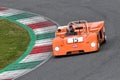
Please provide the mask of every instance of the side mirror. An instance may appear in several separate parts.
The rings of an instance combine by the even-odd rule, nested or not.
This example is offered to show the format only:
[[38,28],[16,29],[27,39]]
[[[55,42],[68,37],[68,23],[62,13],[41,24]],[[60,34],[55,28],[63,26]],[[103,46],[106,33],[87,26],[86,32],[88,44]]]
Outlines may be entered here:
[[56,30],[59,32],[61,32],[61,29]]

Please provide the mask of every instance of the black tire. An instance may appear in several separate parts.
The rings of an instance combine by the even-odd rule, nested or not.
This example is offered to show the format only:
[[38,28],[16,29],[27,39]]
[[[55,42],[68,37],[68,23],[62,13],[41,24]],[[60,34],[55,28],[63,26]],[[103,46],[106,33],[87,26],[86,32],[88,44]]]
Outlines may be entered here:
[[106,36],[104,32],[104,39],[103,43],[106,43]]
[[66,55],[70,56],[71,54],[71,52],[68,52]]
[[99,40],[97,45],[98,47],[98,52],[100,49],[100,45]]

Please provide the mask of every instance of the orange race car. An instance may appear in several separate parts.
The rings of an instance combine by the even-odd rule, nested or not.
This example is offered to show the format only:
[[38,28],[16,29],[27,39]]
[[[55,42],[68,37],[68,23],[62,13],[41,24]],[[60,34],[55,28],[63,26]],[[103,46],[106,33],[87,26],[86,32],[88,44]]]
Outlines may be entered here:
[[67,55],[76,54],[89,52],[98,51],[100,47],[100,44],[106,42],[105,30],[104,25],[104,21],[94,22],[89,22],[89,23],[85,20],[81,20],[77,21],[73,21],[67,24],[69,25],[65,26],[61,26],[57,28],[56,32],[56,36],[53,40],[52,46],[53,50],[53,56],[58,56]]

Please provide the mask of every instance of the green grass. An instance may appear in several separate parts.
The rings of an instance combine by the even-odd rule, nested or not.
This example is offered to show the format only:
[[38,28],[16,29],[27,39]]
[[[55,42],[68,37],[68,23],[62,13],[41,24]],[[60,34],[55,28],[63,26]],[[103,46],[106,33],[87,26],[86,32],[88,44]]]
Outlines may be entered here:
[[30,41],[30,38],[28,32],[24,29],[20,27],[20,26],[13,23],[9,21],[2,19],[0,19],[0,70],[4,68],[5,67],[19,58],[26,50]]

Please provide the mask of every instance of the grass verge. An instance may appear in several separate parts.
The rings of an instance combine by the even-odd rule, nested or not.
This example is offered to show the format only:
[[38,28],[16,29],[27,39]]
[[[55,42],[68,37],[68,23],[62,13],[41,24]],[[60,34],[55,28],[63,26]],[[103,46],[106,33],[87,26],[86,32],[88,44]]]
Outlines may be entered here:
[[7,66],[8,65],[13,62],[21,56],[26,50],[30,41],[30,38],[28,32],[24,29],[20,27],[20,26],[13,23],[9,21],[2,19],[0,19],[0,70]]

